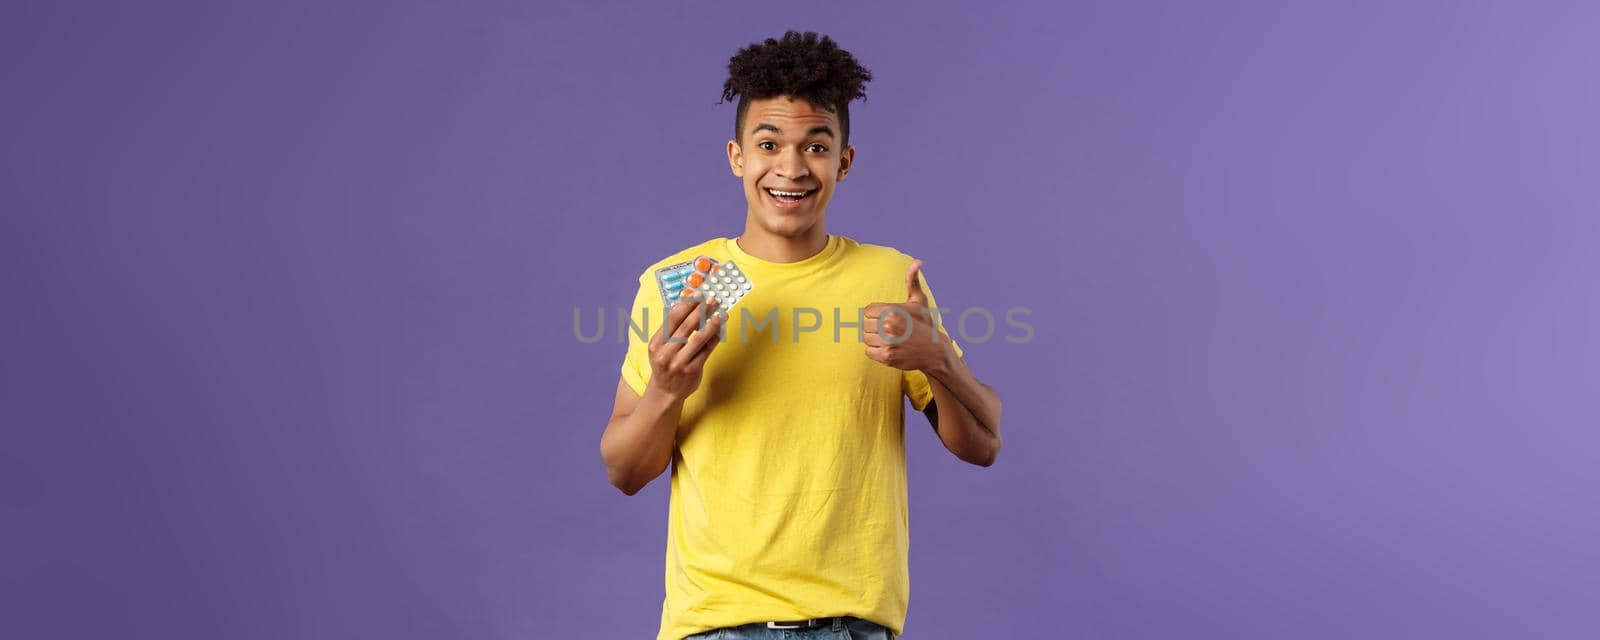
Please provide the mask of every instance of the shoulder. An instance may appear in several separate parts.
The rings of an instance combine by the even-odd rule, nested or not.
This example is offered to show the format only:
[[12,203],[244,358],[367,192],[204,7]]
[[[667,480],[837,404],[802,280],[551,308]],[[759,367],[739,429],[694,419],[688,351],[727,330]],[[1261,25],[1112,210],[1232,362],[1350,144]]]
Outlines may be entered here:
[[893,247],[883,245],[860,242],[848,237],[841,236],[841,241],[851,259],[860,262],[886,265],[904,269],[913,261],[913,257]]
[[658,269],[691,260],[700,255],[711,255],[716,258],[725,251],[727,238],[718,237],[681,249],[651,262],[640,274],[638,279],[642,282],[654,283],[653,274]]

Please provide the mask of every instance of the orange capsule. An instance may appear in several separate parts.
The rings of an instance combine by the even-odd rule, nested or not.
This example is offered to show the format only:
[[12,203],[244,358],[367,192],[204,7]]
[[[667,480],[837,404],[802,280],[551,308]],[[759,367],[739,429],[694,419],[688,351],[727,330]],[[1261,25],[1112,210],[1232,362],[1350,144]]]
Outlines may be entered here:
[[690,274],[687,281],[688,286],[693,287],[697,287],[704,283],[705,276],[699,272]]
[[705,272],[709,272],[711,268],[711,261],[709,258],[701,257],[696,259],[694,265],[696,271],[704,273]]
[[693,288],[684,288],[680,293],[678,299],[680,301],[693,299],[698,294]]

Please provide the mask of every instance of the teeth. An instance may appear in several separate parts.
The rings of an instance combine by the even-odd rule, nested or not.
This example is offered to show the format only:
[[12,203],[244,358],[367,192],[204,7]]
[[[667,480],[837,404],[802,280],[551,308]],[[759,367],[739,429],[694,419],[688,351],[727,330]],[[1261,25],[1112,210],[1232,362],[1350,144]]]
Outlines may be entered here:
[[769,192],[776,196],[799,197],[803,197],[808,192],[790,192],[768,189]]

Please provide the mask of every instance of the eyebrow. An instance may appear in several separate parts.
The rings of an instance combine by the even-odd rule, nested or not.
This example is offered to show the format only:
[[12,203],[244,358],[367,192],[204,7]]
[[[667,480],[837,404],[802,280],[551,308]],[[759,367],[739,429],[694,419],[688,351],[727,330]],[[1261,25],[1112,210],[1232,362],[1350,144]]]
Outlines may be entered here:
[[[835,137],[831,128],[825,125],[819,125],[813,127],[806,132],[807,137],[814,134],[825,134],[831,138]],[[780,135],[783,131],[774,125],[767,123],[760,123],[755,128],[753,133],[757,133],[765,130],[769,130]]]

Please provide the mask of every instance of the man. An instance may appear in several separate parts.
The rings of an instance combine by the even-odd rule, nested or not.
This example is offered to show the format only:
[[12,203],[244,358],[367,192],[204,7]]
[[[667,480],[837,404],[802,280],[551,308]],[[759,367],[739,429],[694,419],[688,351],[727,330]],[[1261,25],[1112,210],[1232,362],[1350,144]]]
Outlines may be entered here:
[[[853,164],[848,103],[863,96],[870,73],[828,37],[792,32],[740,50],[731,60],[723,100],[739,97],[733,140],[726,145],[732,174],[741,178],[748,207],[742,235],[703,242],[655,262],[641,276],[633,307],[631,338],[600,449],[611,483],[630,496],[672,465],[664,600],[658,640],[805,637],[893,638],[902,632],[908,604],[908,518],[902,395],[925,414],[945,447],[962,460],[987,468],[1000,450],[1000,397],[974,377],[938,320],[933,297],[920,275],[921,262],[893,249],[825,233],[826,206]],[[735,263],[755,285],[724,318],[713,295],[701,295],[664,310],[654,271],[703,256]]]

